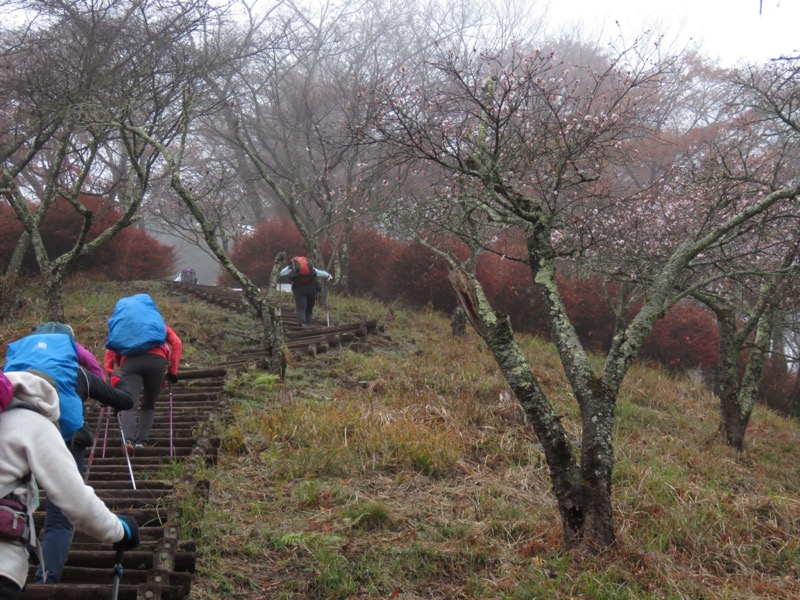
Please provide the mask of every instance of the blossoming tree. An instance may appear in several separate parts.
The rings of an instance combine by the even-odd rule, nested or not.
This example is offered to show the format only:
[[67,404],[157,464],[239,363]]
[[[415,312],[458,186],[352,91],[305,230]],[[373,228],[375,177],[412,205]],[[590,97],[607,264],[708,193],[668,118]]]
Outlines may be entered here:
[[[463,225],[459,232],[472,248],[488,248],[498,228],[513,226],[524,230],[526,260],[537,291],[546,306],[546,316],[569,384],[580,410],[582,433],[580,440],[572,441],[516,342],[507,316],[496,313],[487,301],[476,274],[453,261],[452,282],[473,325],[485,341],[533,427],[546,457],[567,545],[601,549],[616,541],[611,496],[612,491],[614,410],[621,384],[653,323],[686,293],[683,285],[703,252],[726,245],[747,228],[746,224],[774,206],[791,201],[800,191],[797,184],[754,195],[733,206],[722,201],[696,205],[687,200],[694,217],[670,244],[654,244],[643,266],[647,276],[636,284],[647,286],[638,311],[618,326],[603,365],[595,370],[565,309],[556,278],[558,265],[623,241],[609,237],[615,221],[635,215],[679,210],[674,195],[666,205],[628,175],[629,167],[641,164],[640,152],[660,122],[660,91],[677,75],[679,63],[643,52],[635,46],[579,63],[549,52],[523,48],[496,54],[473,52],[466,55],[442,51],[429,65],[434,75],[421,82],[412,68],[396,72],[383,89],[382,111],[372,130],[373,142],[390,144],[409,159],[433,165],[448,174],[426,203],[404,201],[414,214],[458,215]],[[658,232],[636,231],[640,242],[658,242]],[[660,177],[662,190],[676,183]]]

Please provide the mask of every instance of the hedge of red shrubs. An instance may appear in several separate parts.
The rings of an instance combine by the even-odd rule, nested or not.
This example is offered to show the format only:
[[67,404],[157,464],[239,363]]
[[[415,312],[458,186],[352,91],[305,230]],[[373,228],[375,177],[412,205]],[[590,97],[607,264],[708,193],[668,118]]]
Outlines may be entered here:
[[[351,238],[348,293],[371,296],[387,303],[400,301],[409,306],[429,306],[448,313],[456,306],[456,299],[448,280],[446,262],[418,242],[398,240],[374,230],[357,229]],[[519,240],[507,238],[496,241],[496,253],[484,253],[478,262],[477,273],[489,300],[498,312],[509,315],[516,330],[550,336],[543,306],[535,297],[528,266],[507,256],[520,254],[523,249]],[[645,341],[640,356],[674,369],[711,368],[717,363],[717,333],[713,316],[698,306],[682,303],[673,308],[656,326]],[[610,346],[614,320],[607,298],[615,289],[604,289],[603,283],[595,279],[573,279],[559,275],[559,284],[567,309],[581,339],[593,351],[603,351]],[[290,256],[305,253],[302,237],[291,222],[277,219],[261,222],[252,234],[242,239],[230,253],[234,264],[259,285],[267,285],[275,254],[283,250]],[[465,249],[454,240],[448,247],[463,255]],[[221,283],[230,284],[229,278],[224,277]]]
[[[418,242],[398,240],[373,229],[360,228],[353,232],[350,249],[349,293],[374,297],[386,303],[400,302],[410,306],[428,306],[448,313],[456,306],[456,299],[447,277],[446,262]],[[516,330],[550,337],[544,307],[534,293],[530,272],[526,265],[509,257],[524,256],[524,242],[510,234],[495,241],[494,253],[483,253],[477,264],[478,277],[491,304],[498,312],[509,315]],[[653,361],[672,369],[687,370],[699,367],[705,372],[712,371],[718,360],[718,334],[714,318],[707,310],[689,303],[679,303],[659,320],[643,344],[639,358]],[[175,269],[175,249],[161,243],[141,229],[127,227],[107,244],[79,260],[76,270],[93,279],[110,280],[156,279],[169,276]],[[597,279],[578,279],[560,275],[558,281],[565,304],[579,336],[589,349],[600,353],[609,347],[613,333],[614,316],[608,301],[617,292],[613,284],[605,284]],[[239,241],[231,254],[232,261],[257,285],[267,285],[275,255],[283,250],[289,256],[305,254],[305,244],[297,228],[288,220],[275,219],[260,222],[253,233]],[[83,220],[64,199],[56,202],[47,213],[41,228],[48,255],[52,258],[70,250]],[[793,414],[800,400],[789,399],[800,394],[796,377],[787,371],[784,363],[774,359],[766,366],[760,395],[771,406]],[[23,227],[9,204],[0,204],[0,267],[5,271]],[[81,200],[95,215],[89,237],[90,241],[118,217],[116,209],[103,199],[85,195]],[[38,269],[33,252],[30,248],[23,261],[23,274],[37,274]],[[462,257],[466,256],[466,247],[453,239],[446,247]],[[222,275],[219,284],[231,284],[230,276]]]
[[[378,231],[365,228],[354,230],[350,247],[348,293],[374,297],[388,304],[399,301],[410,306],[429,306],[448,313],[456,306],[456,299],[448,280],[446,262],[418,242],[395,239]],[[511,235],[496,240],[492,253],[484,253],[479,259],[476,270],[487,297],[496,311],[510,316],[515,330],[536,334],[547,338],[550,334],[544,307],[535,295],[528,266],[510,256],[524,256],[524,241]],[[700,368],[705,375],[712,373],[718,361],[718,333],[714,316],[700,305],[681,301],[657,322],[643,343],[639,357],[678,371]],[[608,349],[613,335],[614,317],[608,298],[613,298],[618,288],[595,278],[576,279],[559,274],[558,282],[567,310],[579,336],[589,349],[600,352]],[[267,285],[275,254],[283,250],[290,256],[305,253],[304,241],[291,221],[276,219],[260,223],[254,233],[238,242],[231,255],[232,261],[259,285]],[[798,401],[790,398],[799,394],[795,376],[778,366],[779,361],[772,360],[766,367],[760,397],[771,407],[793,414]],[[466,250],[460,242],[453,240],[446,246],[464,258]],[[230,278],[223,277],[223,283],[230,283]]]
[[[100,280],[131,280],[164,278],[174,272],[176,259],[175,250],[172,246],[162,244],[142,229],[128,227],[119,232],[113,239],[93,252],[82,257],[77,261],[76,270],[89,278]],[[66,200],[60,199],[53,204],[46,214],[40,229],[49,257],[53,259],[70,250],[81,228],[83,219]],[[0,267],[5,271],[23,229],[21,223],[13,210],[8,204],[2,203],[0,207]],[[95,215],[88,236],[89,242],[118,219],[118,212],[107,200],[94,196],[82,196],[81,201]],[[29,248],[23,260],[22,274],[33,275],[38,274],[38,267],[33,250]]]

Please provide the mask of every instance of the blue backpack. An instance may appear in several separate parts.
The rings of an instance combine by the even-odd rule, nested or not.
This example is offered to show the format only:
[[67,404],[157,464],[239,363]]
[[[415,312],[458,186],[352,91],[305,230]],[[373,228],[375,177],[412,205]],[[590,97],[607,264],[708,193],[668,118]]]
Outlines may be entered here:
[[141,354],[166,342],[166,324],[153,299],[147,294],[139,294],[123,298],[118,301],[111,316],[108,321],[108,335],[105,347],[124,355],[130,355]]
[[3,372],[22,371],[34,369],[49,375],[55,382],[59,398],[60,416],[58,422],[61,434],[65,441],[70,441],[75,431],[82,427],[84,423],[82,402],[76,391],[78,368],[78,355],[74,340],[70,335],[62,333],[34,333],[9,344]]

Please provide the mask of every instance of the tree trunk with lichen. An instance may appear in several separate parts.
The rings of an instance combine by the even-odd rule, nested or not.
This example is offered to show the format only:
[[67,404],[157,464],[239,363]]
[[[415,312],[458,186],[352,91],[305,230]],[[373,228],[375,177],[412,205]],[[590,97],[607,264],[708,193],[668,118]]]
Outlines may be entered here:
[[609,404],[606,398],[585,399],[584,439],[581,453],[582,459],[579,467],[573,447],[558,416],[547,399],[514,337],[509,318],[494,312],[475,278],[462,270],[455,270],[450,272],[450,280],[469,321],[486,342],[506,380],[520,403],[543,448],[562,522],[562,529],[566,545],[570,547],[581,545],[606,548],[614,543],[615,537],[611,499],[611,470],[613,466],[613,451],[609,440],[605,440],[613,426],[613,409],[603,409]]
[[24,257],[30,247],[30,237],[27,231],[23,231],[15,246],[5,272],[6,276],[12,276],[19,275],[21,271]]
[[716,311],[719,335],[719,359],[716,370],[714,392],[720,402],[720,411],[719,434],[728,445],[741,450],[745,431],[749,421],[749,416],[741,413],[737,403],[739,382],[738,365],[738,351],[736,343],[735,317],[732,312],[719,309]]
[[284,252],[279,252],[275,257],[266,295],[267,317],[264,321],[267,325],[264,337],[264,343],[270,350],[270,358],[273,372],[278,374],[282,380],[285,376],[287,362],[284,330],[280,307],[275,300],[275,294],[280,272],[286,261],[286,256]]
[[733,311],[716,308],[716,312],[719,332],[719,362],[717,367],[715,393],[720,401],[720,415],[719,434],[727,445],[741,452],[744,448],[745,433],[758,397],[759,386],[769,354],[773,312],[769,309],[757,317],[758,321],[744,373],[739,377],[739,357],[743,346],[749,337],[736,330],[736,318]]
[[[270,301],[271,289],[264,293],[243,273],[235,266],[217,240],[214,234],[214,227],[200,207],[196,197],[183,183],[178,165],[170,153],[162,146],[157,145],[163,152],[171,171],[171,186],[195,218],[200,226],[206,243],[218,261],[241,287],[244,301],[261,325],[261,336],[263,345],[270,353],[269,371],[282,377],[285,373],[286,365],[283,340],[283,326],[280,316],[280,309]],[[150,141],[154,141],[141,131],[135,130],[137,134]]]
[[44,292],[47,304],[47,315],[48,321],[65,322],[65,317],[63,303],[62,288],[64,280],[63,273],[57,272],[46,279]]

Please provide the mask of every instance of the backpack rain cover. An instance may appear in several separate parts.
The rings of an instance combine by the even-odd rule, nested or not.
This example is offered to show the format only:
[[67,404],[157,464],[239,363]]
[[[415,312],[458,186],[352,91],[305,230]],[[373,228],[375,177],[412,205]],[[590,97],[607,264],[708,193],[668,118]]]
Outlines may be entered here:
[[83,426],[83,404],[75,389],[78,371],[78,354],[73,338],[65,333],[50,333],[38,334],[34,333],[9,344],[3,371],[8,372],[33,369],[46,373],[55,381],[59,398],[60,416],[58,422],[61,434],[65,441],[69,441],[76,430]]
[[163,345],[166,341],[166,324],[153,299],[147,294],[138,294],[120,299],[117,303],[111,316],[108,321],[108,335],[105,347],[124,355],[133,355],[143,353],[153,348]]

